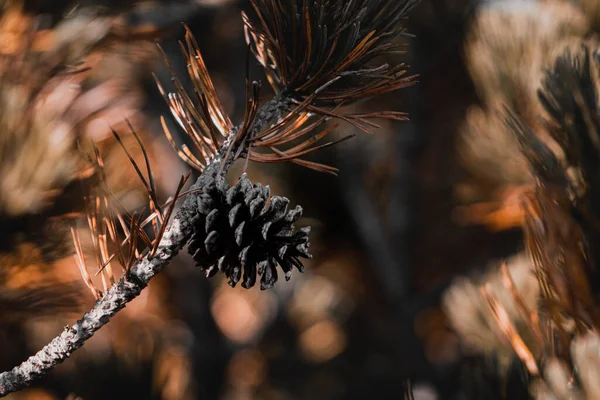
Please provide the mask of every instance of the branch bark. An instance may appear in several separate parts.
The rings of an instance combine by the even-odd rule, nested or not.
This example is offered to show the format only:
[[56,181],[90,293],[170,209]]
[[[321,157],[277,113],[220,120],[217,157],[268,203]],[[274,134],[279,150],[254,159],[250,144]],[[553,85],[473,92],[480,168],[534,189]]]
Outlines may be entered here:
[[[169,224],[153,257],[141,259],[132,267],[131,271],[107,291],[101,300],[97,301],[93,308],[72,326],[65,327],[64,331],[34,355],[12,370],[0,374],[0,398],[29,386],[36,379],[45,375],[59,364],[65,361],[116,314],[140,294],[154,276],[161,272],[187,243],[192,234],[191,220],[198,213],[196,195],[188,196]],[[219,179],[225,179],[226,171],[234,161],[233,157],[238,149],[233,148],[228,152],[227,147],[235,144],[226,142],[219,154],[202,172],[192,189],[203,188]],[[280,96],[277,96],[262,106],[255,120],[250,137],[254,135],[272,121],[277,119],[288,109],[290,102]],[[241,142],[235,146],[247,146],[247,142]],[[225,154],[230,154],[224,161]]]
[[[36,354],[28,358],[25,362],[9,371],[0,374],[0,398],[27,386],[67,359],[73,352],[77,350],[129,302],[137,297],[155,275],[159,273],[187,242],[192,232],[190,221],[194,214],[193,208],[195,201],[195,196],[190,196],[186,200],[173,219],[166,231],[160,243],[156,254],[150,259],[146,258],[141,260],[131,269],[130,274],[122,278],[106,292],[102,299],[96,302],[93,308],[72,326],[67,326],[64,331]],[[209,166],[205,172],[211,172],[215,170],[219,163],[215,162]],[[204,173],[198,180],[194,186],[201,187]]]

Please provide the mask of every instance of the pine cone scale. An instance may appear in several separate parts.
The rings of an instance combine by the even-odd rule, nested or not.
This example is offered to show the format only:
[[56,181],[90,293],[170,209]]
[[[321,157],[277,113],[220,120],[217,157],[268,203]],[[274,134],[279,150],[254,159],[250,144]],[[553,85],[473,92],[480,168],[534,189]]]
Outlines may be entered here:
[[312,258],[308,251],[308,233],[311,228],[302,228],[295,232],[294,224],[302,215],[302,208],[298,206],[288,211],[289,200],[285,197],[275,196],[269,198],[270,188],[257,184],[252,184],[244,173],[236,185],[229,187],[225,181],[216,183],[207,188],[198,197],[198,210],[200,215],[192,221],[194,231],[187,250],[192,256],[198,266],[205,269],[207,277],[214,276],[218,270],[228,277],[230,286],[236,286],[241,279],[243,288],[251,288],[256,284],[257,276],[260,276],[260,289],[264,290],[272,287],[278,279],[277,264],[283,270],[285,279],[289,281],[294,266],[302,273],[303,266],[299,258]]

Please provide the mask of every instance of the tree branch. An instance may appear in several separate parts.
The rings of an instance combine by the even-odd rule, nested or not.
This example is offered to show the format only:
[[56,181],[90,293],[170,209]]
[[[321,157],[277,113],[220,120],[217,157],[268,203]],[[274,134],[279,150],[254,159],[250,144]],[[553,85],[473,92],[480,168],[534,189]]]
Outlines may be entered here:
[[[25,388],[37,379],[45,375],[56,366],[66,360],[112,318],[116,314],[140,294],[154,276],[161,272],[187,243],[192,234],[191,221],[197,213],[197,197],[201,193],[196,193],[188,196],[168,226],[153,257],[142,258],[132,267],[131,271],[107,291],[101,300],[97,301],[93,308],[72,326],[67,326],[62,333],[34,355],[12,370],[0,374],[0,398]],[[235,147],[227,151],[231,145],[247,147],[247,140],[237,144],[226,142],[219,153],[203,171],[191,189],[199,189],[210,186],[216,180],[225,179],[225,173],[234,160]],[[277,120],[289,107],[288,99],[277,96],[262,106],[254,122],[250,136],[253,136],[273,120]],[[223,159],[227,153],[227,160]]]

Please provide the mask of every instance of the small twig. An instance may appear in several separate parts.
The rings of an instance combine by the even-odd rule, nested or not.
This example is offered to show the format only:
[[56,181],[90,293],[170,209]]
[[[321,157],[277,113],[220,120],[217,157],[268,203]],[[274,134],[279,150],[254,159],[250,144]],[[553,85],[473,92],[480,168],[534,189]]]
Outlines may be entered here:
[[[162,270],[187,242],[192,232],[191,221],[195,212],[195,198],[190,196],[186,200],[169,225],[161,240],[153,257],[146,257],[138,261],[131,269],[127,275],[122,278],[104,294],[101,300],[97,301],[93,308],[72,326],[67,326],[63,332],[37,353],[18,366],[9,371],[0,374],[0,398],[27,386],[50,371],[57,365],[69,358],[72,353],[77,350],[129,302],[138,296],[152,278]],[[201,187],[210,179],[215,179],[215,162],[209,166],[198,180],[195,186]]]
[[[64,331],[36,354],[10,371],[0,374],[0,397],[24,388],[65,360],[141,292],[186,244],[192,235],[194,218],[200,213],[197,200],[203,191],[216,184],[225,186],[225,174],[237,157],[247,154],[248,159],[275,162],[285,159],[318,170],[333,172],[334,168],[297,158],[332,144],[314,145],[329,132],[327,128],[312,139],[303,137],[305,142],[285,151],[278,147],[296,137],[293,132],[307,121],[310,113],[345,121],[366,132],[377,125],[369,121],[370,117],[404,118],[396,113],[353,115],[336,112],[337,108],[352,102],[395,90],[415,83],[414,77],[401,78],[405,73],[404,66],[366,70],[371,59],[390,50],[391,37],[402,35],[404,31],[398,23],[418,1],[362,0],[363,7],[348,7],[346,2],[309,2],[300,16],[286,12],[282,1],[251,0],[258,17],[257,23],[243,16],[250,49],[265,68],[269,81],[275,89],[275,98],[258,108],[258,84],[247,80],[246,109],[244,122],[236,128],[226,116],[197,45],[188,29],[181,47],[188,65],[188,72],[194,86],[194,100],[186,91],[165,54],[160,50],[171,73],[176,92],[168,95],[157,80],[159,91],[169,106],[174,117],[197,147],[194,155],[186,145],[177,146],[162,119],[168,140],[185,162],[202,172],[190,192],[199,189],[199,194],[187,198],[170,223],[165,216],[166,231],[156,239],[158,243],[152,244],[140,227],[141,220],[136,218],[129,233],[121,215],[116,214],[130,240],[132,265],[128,263],[125,275],[72,327],[66,327]],[[148,193],[152,204],[151,209],[160,218],[161,214],[147,157],[148,182],[131,154],[123,147]],[[248,151],[250,142],[255,147],[269,147],[273,153],[264,155]],[[311,27],[322,29],[320,43],[312,40]],[[139,237],[147,244],[146,250],[138,253],[135,244]],[[372,24],[369,30],[355,29],[361,21]],[[343,79],[344,86],[338,76],[358,74],[361,79]],[[328,14],[341,16],[328,22],[321,19]],[[95,220],[89,219],[91,231],[98,227]],[[283,26],[296,26],[292,33]],[[119,135],[113,130],[115,138],[122,144]],[[293,46],[285,47],[290,38]],[[301,132],[308,134],[311,128]],[[381,17],[372,19],[373,14]]]
[[[165,233],[166,224],[163,224],[160,229],[158,233],[156,238],[156,242],[153,247],[148,257],[150,258],[154,257],[160,243],[161,236]],[[189,178],[191,171],[187,175],[181,178],[174,196],[174,199],[178,198],[181,191],[186,182]],[[175,207],[176,202],[173,201],[167,210],[167,211],[163,220],[168,221]]]
[[[116,314],[140,294],[154,276],[161,272],[187,243],[192,233],[191,221],[198,212],[196,196],[189,195],[171,221],[168,225],[153,255],[148,254],[134,263],[129,272],[107,291],[101,299],[97,301],[93,308],[72,326],[67,326],[62,333],[23,363],[9,371],[0,374],[0,398],[27,387],[35,380],[45,375],[58,365],[66,360],[112,318]],[[198,179],[188,192],[193,193],[199,191],[218,180],[225,179],[225,173],[234,160],[222,158],[224,154],[234,155],[238,145],[247,147],[248,141],[240,143],[228,143],[203,171]],[[289,101],[276,97],[261,107],[255,120],[250,137],[265,127],[273,120],[277,120],[287,108]],[[227,150],[235,145],[235,149]]]

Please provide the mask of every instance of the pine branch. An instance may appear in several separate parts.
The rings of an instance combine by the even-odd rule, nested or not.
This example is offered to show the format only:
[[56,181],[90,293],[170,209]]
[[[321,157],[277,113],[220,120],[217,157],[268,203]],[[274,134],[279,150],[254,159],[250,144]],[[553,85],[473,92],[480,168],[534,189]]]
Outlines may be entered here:
[[[196,260],[210,277],[218,270],[225,273],[233,287],[239,280],[244,269],[243,286],[248,288],[255,284],[257,274],[261,276],[261,290],[271,287],[277,279],[276,264],[280,266],[288,280],[293,267],[303,270],[298,257],[309,257],[307,227],[294,234],[293,224],[301,214],[301,208],[287,211],[287,199],[273,197],[267,205],[268,190],[259,185],[251,186],[246,180],[229,189],[224,176],[234,161],[241,158],[252,161],[272,163],[288,161],[323,172],[335,173],[336,168],[306,160],[304,156],[340,141],[320,143],[334,128],[330,127],[314,133],[327,120],[334,118],[350,123],[364,131],[377,126],[370,120],[379,118],[406,120],[405,113],[385,112],[365,114],[349,114],[339,109],[344,105],[415,84],[415,76],[406,76],[406,66],[373,65],[377,57],[402,50],[391,41],[406,32],[398,23],[419,0],[377,0],[293,2],[253,0],[256,19],[243,15],[249,49],[264,67],[276,94],[271,100],[258,107],[259,83],[246,79],[246,108],[243,123],[235,127],[225,113],[195,40],[187,27],[185,42],[180,43],[194,89],[192,97],[177,78],[166,56],[165,60],[171,71],[176,93],[168,93],[157,83],[175,119],[194,145],[193,151],[185,144],[176,144],[163,119],[166,136],[181,159],[201,174],[188,196],[165,230],[158,234],[150,252],[147,248],[135,262],[127,264],[124,277],[109,289],[88,313],[72,327],[68,327],[35,355],[10,371],[0,374],[0,397],[24,388],[65,360],[141,292],[155,275],[161,272],[189,241]],[[150,176],[149,190],[152,206],[164,219],[153,193]],[[219,242],[219,231],[226,237],[225,243]],[[135,242],[132,238],[132,254],[136,254]]]
[[[204,170],[192,188],[191,192],[169,224],[153,257],[147,256],[139,260],[123,278],[110,288],[91,310],[72,326],[65,327],[64,331],[43,348],[20,365],[0,375],[0,398],[20,390],[48,373],[55,367],[67,359],[123,308],[140,294],[154,276],[161,272],[187,243],[192,234],[193,228],[191,222],[198,213],[197,199],[202,193],[202,188],[209,187],[219,180],[224,180],[226,172],[240,146],[246,148],[248,141],[240,143],[228,143]],[[258,132],[283,113],[289,102],[279,96],[261,106],[251,132]]]

